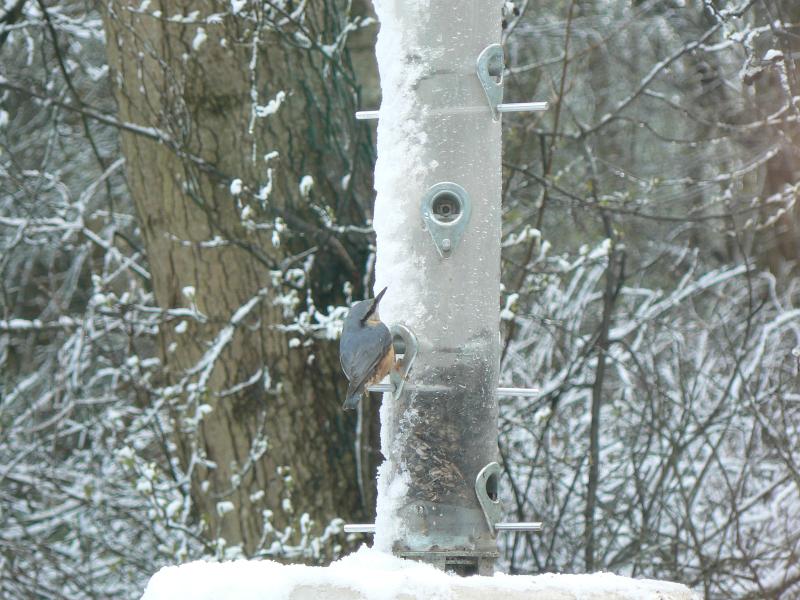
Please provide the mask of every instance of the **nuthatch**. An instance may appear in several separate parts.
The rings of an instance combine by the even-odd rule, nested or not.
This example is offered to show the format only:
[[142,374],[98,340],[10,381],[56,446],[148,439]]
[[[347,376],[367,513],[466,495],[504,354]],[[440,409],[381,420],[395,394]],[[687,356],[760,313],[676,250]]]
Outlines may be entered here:
[[352,306],[344,321],[340,342],[340,360],[343,370],[349,381],[346,399],[343,405],[344,410],[354,409],[365,392],[366,387],[382,380],[390,371],[394,364],[395,357],[390,330],[380,319],[378,313],[378,305],[387,288],[384,288],[374,299],[361,301]]

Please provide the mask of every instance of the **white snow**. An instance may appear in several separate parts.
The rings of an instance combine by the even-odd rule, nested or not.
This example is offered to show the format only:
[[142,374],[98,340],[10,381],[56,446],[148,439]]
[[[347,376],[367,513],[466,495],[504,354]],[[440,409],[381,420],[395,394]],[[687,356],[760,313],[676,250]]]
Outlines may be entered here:
[[299,191],[303,197],[308,198],[311,190],[314,184],[314,178],[310,175],[304,175],[301,179],[299,186]]
[[[376,526],[376,533],[374,537],[375,546],[378,550],[389,553],[395,540],[402,539],[402,532],[403,522],[398,516],[405,502],[410,478],[408,471],[400,471],[392,477],[390,470],[395,468],[394,463],[387,459],[378,468],[377,481],[378,493],[375,522]],[[380,415],[381,423],[392,423],[389,412],[394,408],[387,402],[383,402],[380,409]],[[381,442],[382,447],[387,445],[382,435]]]
[[269,116],[276,113],[286,98],[286,93],[283,91],[279,91],[274,98],[269,101],[266,105],[255,105],[255,112],[257,117],[262,118]]
[[228,513],[232,512],[235,508],[234,502],[226,501],[221,501],[216,504],[216,511],[219,516],[223,516]]
[[513,320],[515,316],[514,308],[519,297],[519,293],[512,293],[507,296],[506,301],[504,308],[500,311],[500,319],[508,321]]
[[268,167],[267,172],[267,183],[259,189],[259,193],[257,195],[257,199],[262,202],[266,202],[270,195],[272,191],[273,185],[273,169]]
[[236,178],[231,181],[230,188],[230,193],[235,196],[241,194],[243,187],[243,183],[241,179]]
[[[402,15],[423,18],[427,8],[422,0],[410,0],[401,6],[390,0],[374,0],[375,10],[381,24],[376,43],[376,55],[380,73],[382,101],[377,131],[377,157],[374,182],[376,197],[373,224],[380,250],[376,262],[376,291],[388,285],[388,290],[380,305],[381,319],[388,323],[412,323],[424,308],[419,301],[422,296],[421,282],[418,274],[419,264],[415,264],[408,251],[407,203],[422,196],[424,176],[428,167],[419,141],[424,134],[412,93],[423,74],[423,57],[407,58],[408,54],[419,48],[412,29],[404,27]],[[386,435],[381,434],[381,450],[386,459],[379,469],[376,513],[377,533],[375,540],[376,548],[388,551],[393,541],[402,537],[398,534],[399,520],[394,517],[405,488],[404,480],[396,475],[399,471],[392,458],[394,454]],[[391,423],[389,403],[384,402],[381,408],[381,424]],[[402,156],[402,169],[398,162]]]
[[769,62],[783,59],[784,55],[782,51],[775,49],[769,49],[765,54],[762,61]]
[[236,561],[221,563],[198,561],[179,566],[165,567],[152,577],[141,600],[299,600],[305,598],[357,598],[365,600],[417,600],[499,598],[506,600],[539,599],[578,600],[599,600],[604,598],[618,600],[690,600],[697,598],[684,585],[650,580],[636,580],[607,573],[587,575],[568,575],[546,574],[535,576],[511,576],[498,573],[491,577],[476,576],[464,578],[442,572],[429,565],[403,559],[363,546],[358,551],[326,567],[313,567],[301,565],[283,565],[273,561]]
[[205,30],[201,27],[199,27],[196,32],[195,36],[192,42],[192,46],[193,50],[198,50],[202,44],[206,41],[207,37]]

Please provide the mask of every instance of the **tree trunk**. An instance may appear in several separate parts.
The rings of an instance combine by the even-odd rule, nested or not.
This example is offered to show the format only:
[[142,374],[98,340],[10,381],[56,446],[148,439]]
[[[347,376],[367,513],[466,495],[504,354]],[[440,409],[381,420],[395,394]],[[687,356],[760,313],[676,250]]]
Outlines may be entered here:
[[[786,279],[787,265],[796,269],[800,256],[800,209],[791,188],[796,185],[800,174],[800,127],[795,123],[782,123],[779,127],[766,127],[758,131],[761,142],[765,139],[780,142],[779,151],[766,164],[761,195],[763,201],[780,196],[787,206],[786,210],[775,218],[772,207],[765,207],[762,213],[762,219],[771,221],[772,235],[762,237],[763,248],[759,248],[762,262],[781,279]],[[756,45],[756,58],[753,62],[763,69],[751,80],[745,79],[745,83],[754,87],[755,91],[753,104],[764,119],[784,107],[790,107],[788,114],[795,117],[800,113],[797,102],[793,100],[800,92],[800,71],[796,53],[800,52],[800,43],[789,27],[786,32],[781,29],[774,37],[762,36]],[[800,6],[793,0],[783,0],[756,7],[756,14],[765,22],[797,23],[800,18]],[[762,60],[770,50],[779,50],[783,55],[770,61]]]
[[126,131],[120,136],[129,184],[141,224],[157,304],[163,309],[195,307],[204,318],[165,317],[159,330],[165,379],[176,395],[164,398],[173,410],[179,456],[191,482],[191,495],[211,541],[220,538],[252,555],[273,543],[265,532],[264,511],[273,511],[272,524],[281,529],[306,512],[317,523],[316,534],[334,517],[364,518],[367,513],[356,483],[355,417],[341,412],[344,388],[334,336],[315,326],[315,308],[344,303],[346,281],[363,291],[358,266],[367,260],[365,237],[340,235],[324,223],[363,223],[368,210],[358,200],[369,199],[371,146],[368,129],[350,124],[357,99],[351,73],[319,51],[317,44],[336,18],[324,2],[300,16],[249,3],[233,15],[230,2],[161,1],[141,11],[142,0],[111,0],[104,11],[109,61],[121,120],[157,129],[169,139],[163,143]]

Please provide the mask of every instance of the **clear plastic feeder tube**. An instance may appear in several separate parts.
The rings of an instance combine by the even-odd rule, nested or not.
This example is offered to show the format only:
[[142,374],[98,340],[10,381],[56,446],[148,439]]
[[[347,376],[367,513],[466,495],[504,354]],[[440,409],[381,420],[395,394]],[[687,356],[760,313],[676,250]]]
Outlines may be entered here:
[[[383,96],[378,131],[378,156],[375,181],[377,194],[374,225],[377,236],[376,290],[389,286],[380,307],[381,319],[388,324],[403,324],[416,334],[419,350],[408,379],[409,389],[396,399],[385,393],[381,413],[381,445],[386,461],[380,469],[376,533],[376,546],[402,556],[415,557],[466,572],[489,569],[497,550],[475,491],[476,476],[483,467],[497,459],[497,409],[501,208],[501,125],[494,118],[476,73],[476,59],[485,47],[500,40],[501,2],[481,0],[451,3],[410,0],[375,0],[381,27],[376,48]],[[432,199],[431,189],[444,191]],[[428,392],[426,386],[445,386]],[[426,196],[430,213],[425,217]]]

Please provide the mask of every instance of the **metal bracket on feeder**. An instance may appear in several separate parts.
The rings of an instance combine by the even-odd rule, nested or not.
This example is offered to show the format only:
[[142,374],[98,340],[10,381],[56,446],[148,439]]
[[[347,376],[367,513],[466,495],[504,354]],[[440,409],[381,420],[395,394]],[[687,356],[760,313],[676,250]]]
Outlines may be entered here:
[[[542,531],[542,522],[521,522],[515,523],[499,522],[494,525],[495,532],[538,532]],[[357,533],[370,535],[374,535],[376,530],[375,524],[344,524],[344,533],[352,534]]]
[[[493,462],[486,465],[476,476],[475,489],[476,494],[492,536],[496,537],[499,532],[542,532],[542,522],[501,522],[502,514],[502,507],[499,499],[498,488],[499,480],[502,470],[497,462]],[[374,534],[376,529],[374,524],[344,524],[344,533],[360,533],[370,535]]]
[[477,61],[477,75],[487,97],[492,112],[493,120],[497,121],[499,118],[499,112],[497,108],[502,102],[503,98],[503,86],[504,52],[501,44],[493,44],[486,47],[479,55]]
[[476,478],[475,491],[492,535],[496,536],[498,532],[505,531],[528,532],[537,532],[542,530],[542,522],[520,522],[516,523],[500,522],[502,515],[502,509],[498,493],[498,486],[499,478],[502,472],[501,468],[495,461],[485,466],[478,474]]
[[345,524],[343,530],[344,528],[344,533],[354,533],[375,534],[375,524]]
[[502,516],[502,509],[498,495],[498,484],[500,475],[502,471],[498,463],[492,462],[485,466],[477,475],[475,485],[475,491],[479,502],[483,511],[490,531],[494,537],[496,534],[496,525],[500,520]]
[[541,532],[543,528],[541,522],[526,522],[506,523],[495,523],[495,530],[499,532]]
[[[399,357],[389,374],[390,384],[374,384],[367,387],[367,391],[378,393],[391,393],[395,399],[399,398],[406,386],[406,380],[418,353],[419,344],[415,335],[409,328],[402,324],[395,324],[390,329],[393,340],[395,356]],[[432,387],[435,392],[449,389],[442,386],[426,386]]]
[[421,204],[421,212],[423,221],[432,238],[437,250],[442,258],[448,258],[460,242],[470,218],[472,209],[470,199],[465,189],[457,184],[450,182],[440,182],[432,186],[423,197]]
[[[541,391],[537,388],[496,387],[497,396],[514,397],[537,397]],[[446,392],[452,388],[444,385],[410,384],[405,384],[404,389],[426,392]],[[395,393],[395,388],[394,384],[382,384],[381,383],[371,385],[367,388],[369,392],[382,393]],[[399,353],[396,348],[396,353]]]
[[403,391],[407,377],[416,358],[418,353],[418,342],[416,337],[410,329],[402,324],[396,324],[391,327],[390,331],[393,337],[394,350],[396,355],[402,355],[402,358],[397,361],[395,366],[390,372],[390,381],[393,387],[393,394],[395,398],[399,398]]
[[[503,103],[504,88],[503,83],[503,75],[505,67],[504,60],[504,51],[501,44],[491,44],[482,51],[476,60],[476,72],[489,104],[494,122],[499,119],[500,113],[521,112],[541,112],[549,109],[549,103],[545,101],[517,103]],[[357,111],[354,116],[358,120],[379,120],[380,110],[371,110],[369,111]],[[450,108],[444,112],[458,112],[465,109]]]
[[500,113],[509,112],[536,112],[548,110],[549,106],[547,102],[512,103],[503,104],[503,87],[504,53],[502,45],[498,44],[491,44],[484,49],[478,57],[476,64],[477,75],[486,95],[494,120],[498,121]]

